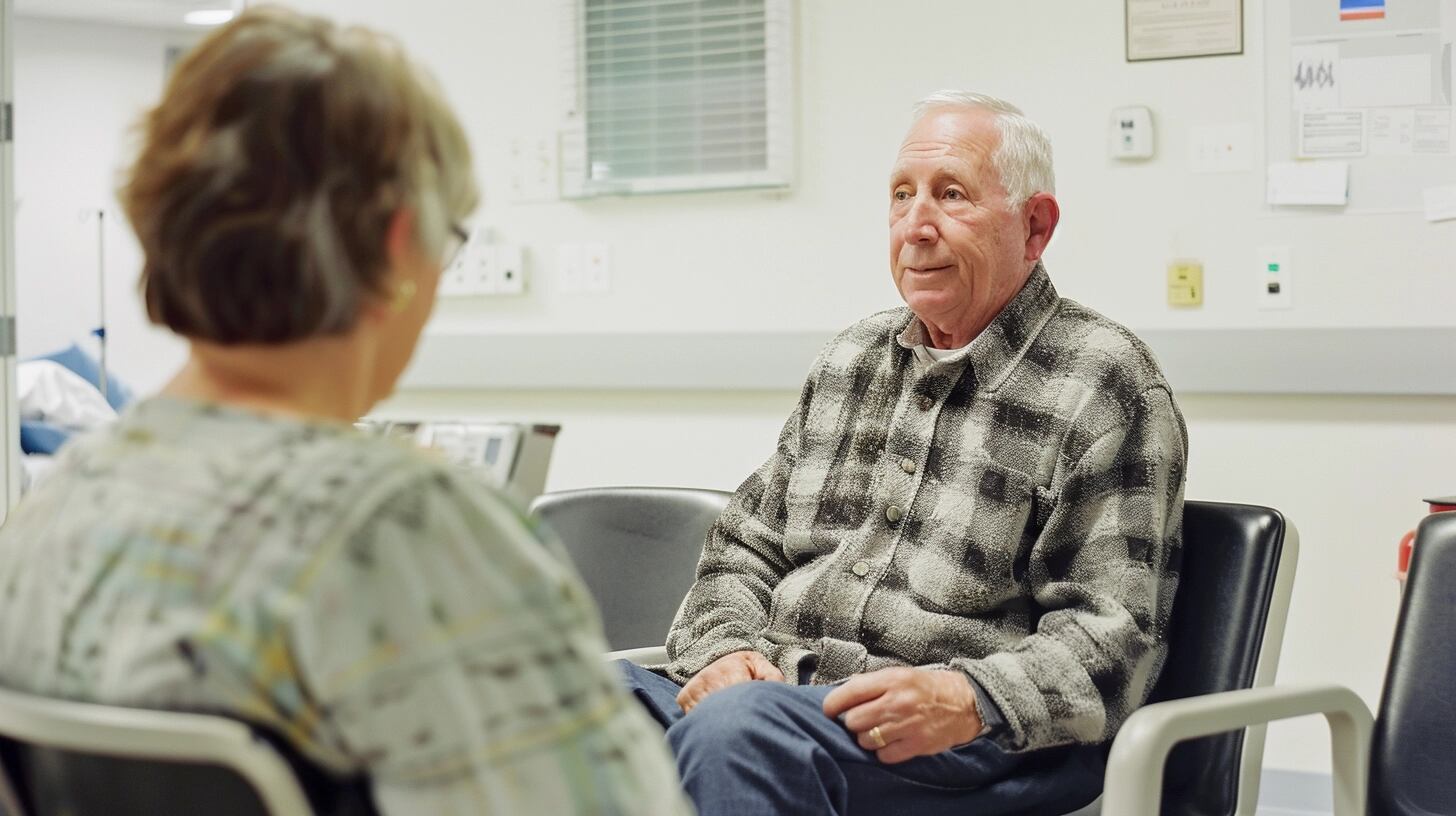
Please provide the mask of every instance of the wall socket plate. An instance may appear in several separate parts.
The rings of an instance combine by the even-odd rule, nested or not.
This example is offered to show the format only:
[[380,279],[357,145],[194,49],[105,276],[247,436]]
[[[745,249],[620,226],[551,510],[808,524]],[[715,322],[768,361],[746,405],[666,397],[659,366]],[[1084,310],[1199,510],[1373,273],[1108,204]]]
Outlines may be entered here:
[[1181,307],[1194,307],[1202,305],[1204,296],[1203,269],[1201,261],[1181,259],[1169,263],[1167,269],[1167,301],[1170,306]]
[[526,289],[526,260],[524,248],[517,244],[494,244],[485,242],[481,230],[476,229],[453,263],[443,271],[438,293],[442,297],[468,297],[524,294]]
[[561,151],[559,134],[555,130],[541,132],[531,136],[512,139],[509,146],[511,170],[508,183],[509,199],[512,203],[546,203],[558,201],[561,197],[560,161]]

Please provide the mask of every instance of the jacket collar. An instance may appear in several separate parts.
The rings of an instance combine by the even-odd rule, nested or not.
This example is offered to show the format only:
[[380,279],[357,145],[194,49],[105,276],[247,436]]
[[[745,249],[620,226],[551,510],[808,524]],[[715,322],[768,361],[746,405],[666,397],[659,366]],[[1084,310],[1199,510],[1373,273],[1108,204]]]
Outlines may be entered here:
[[[1038,261],[1020,292],[1009,302],[984,330],[965,347],[935,363],[941,365],[971,364],[981,389],[993,392],[1001,386],[1028,350],[1032,342],[1059,308],[1060,298],[1042,263]],[[897,337],[898,344],[909,351],[927,344],[928,333],[922,321],[912,313],[908,323]]]

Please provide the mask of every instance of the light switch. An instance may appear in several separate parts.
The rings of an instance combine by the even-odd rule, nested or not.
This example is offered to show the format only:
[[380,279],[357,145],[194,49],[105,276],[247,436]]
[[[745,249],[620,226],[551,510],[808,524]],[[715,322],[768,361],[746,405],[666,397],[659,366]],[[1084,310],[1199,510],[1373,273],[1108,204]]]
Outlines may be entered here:
[[1245,123],[1239,124],[1196,126],[1189,129],[1189,165],[1192,172],[1204,174],[1247,172],[1252,171],[1253,138],[1252,127]]
[[1169,306],[1190,307],[1201,306],[1203,302],[1203,269],[1200,262],[1191,260],[1177,260],[1169,263],[1167,270],[1167,298]]
[[603,293],[610,291],[610,249],[606,243],[588,243],[583,246],[583,258],[584,266],[583,275],[584,291],[590,292]]
[[610,249],[608,244],[602,242],[561,244],[557,248],[557,290],[563,293],[605,293],[610,291]]

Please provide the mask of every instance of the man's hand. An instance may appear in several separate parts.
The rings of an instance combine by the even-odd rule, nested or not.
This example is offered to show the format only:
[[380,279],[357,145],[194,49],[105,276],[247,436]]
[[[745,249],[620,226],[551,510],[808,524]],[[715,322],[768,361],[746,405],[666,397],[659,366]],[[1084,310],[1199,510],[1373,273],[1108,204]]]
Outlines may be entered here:
[[728,654],[718,659],[696,674],[683,688],[675,700],[686,714],[709,694],[734,685],[755,680],[785,681],[784,674],[759,652],[746,650]]
[[959,671],[891,668],[854,676],[826,697],[822,708],[829,717],[843,716],[844,725],[856,735],[860,747],[874,752],[882,763],[893,764],[921,756],[932,755],[971,741],[982,732],[983,725],[975,706],[975,693],[967,677]]

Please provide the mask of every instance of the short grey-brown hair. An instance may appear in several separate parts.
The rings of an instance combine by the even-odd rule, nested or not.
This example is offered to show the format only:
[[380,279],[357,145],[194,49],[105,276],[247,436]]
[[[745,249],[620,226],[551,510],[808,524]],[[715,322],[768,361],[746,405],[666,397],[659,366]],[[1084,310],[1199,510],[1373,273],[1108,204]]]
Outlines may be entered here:
[[356,323],[367,297],[387,297],[385,236],[392,218],[402,209],[413,211],[421,249],[438,255],[453,222],[471,213],[478,200],[467,139],[434,81],[391,39],[363,28],[341,28],[324,19],[266,7],[249,10],[207,38],[181,60],[158,105],[142,120],[140,150],[119,194],[145,255],[140,284],[150,319],[186,337],[224,344],[274,344],[348,332]]
[[1011,103],[990,95],[969,91],[943,90],[931,94],[914,105],[913,118],[917,121],[933,110],[949,107],[968,108],[987,111],[994,114],[1001,140],[992,158],[1006,191],[1009,207],[1018,207],[1038,192],[1055,193],[1055,184],[1051,142],[1045,131]]

